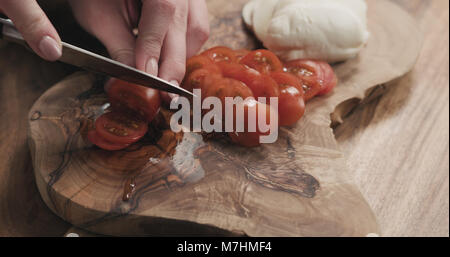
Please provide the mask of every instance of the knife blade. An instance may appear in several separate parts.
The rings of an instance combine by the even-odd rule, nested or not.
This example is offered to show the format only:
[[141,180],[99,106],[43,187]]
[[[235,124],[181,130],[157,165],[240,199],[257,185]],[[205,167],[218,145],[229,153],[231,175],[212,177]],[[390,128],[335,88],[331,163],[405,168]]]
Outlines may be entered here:
[[[109,76],[146,87],[161,90],[167,92],[189,97],[195,96],[192,93],[178,86],[139,70],[111,59],[89,51],[75,46],[65,42],[62,42],[62,55],[59,61],[78,67],[85,70]],[[0,18],[0,37],[12,42],[20,44],[30,49],[23,37],[16,29],[12,21],[8,19]]]

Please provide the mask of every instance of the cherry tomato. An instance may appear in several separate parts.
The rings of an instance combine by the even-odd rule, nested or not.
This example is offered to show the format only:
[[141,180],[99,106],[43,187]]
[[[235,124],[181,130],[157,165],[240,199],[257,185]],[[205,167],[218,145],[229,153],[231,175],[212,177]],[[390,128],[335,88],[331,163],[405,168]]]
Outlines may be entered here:
[[194,71],[183,81],[182,86],[185,90],[193,91],[193,89],[202,89],[207,85],[213,84],[214,80],[221,78],[223,76],[219,73],[213,73],[209,70],[205,69],[199,69]]
[[279,86],[285,85],[283,86],[289,86],[296,87],[303,98],[303,96],[304,94],[303,89],[301,82],[297,77],[290,73],[284,72],[273,72],[275,73],[271,73],[271,77],[276,81]]
[[272,78],[277,82],[280,88],[280,93],[278,106],[279,122],[280,126],[290,126],[294,125],[297,121],[301,119],[305,112],[305,102],[303,98],[303,90],[300,81],[293,75],[289,73],[281,72],[271,74]]
[[279,89],[278,85],[269,75],[263,74],[251,68],[246,67],[242,64],[223,62],[219,62],[218,65],[222,72],[224,77],[229,77],[241,81],[250,88],[255,98],[258,99],[259,97],[266,98],[266,103],[270,103],[268,98],[273,97],[279,97]]
[[208,70],[213,73],[220,73],[220,70],[211,59],[205,56],[201,55],[197,55],[192,57],[187,60],[186,65],[186,73],[185,77],[187,77],[194,71],[200,69],[204,69]]
[[160,111],[161,101],[160,96],[157,90],[144,87],[140,86],[130,83],[119,80],[113,79],[110,84],[107,92],[111,105],[115,110],[119,110],[134,111],[138,115],[150,122],[156,115]]
[[269,74],[273,72],[283,71],[283,64],[275,54],[270,51],[262,49],[263,50],[256,50],[249,53],[243,57],[240,63],[246,65],[251,68],[255,69],[264,74]]
[[93,144],[105,150],[112,151],[122,150],[123,149],[129,146],[129,144],[123,144],[113,143],[106,140],[99,136],[95,130],[90,130],[87,135],[88,140]]
[[96,120],[95,125],[95,131],[99,136],[107,141],[118,144],[130,144],[136,142],[145,135],[148,129],[147,122],[140,119],[136,119],[135,116],[125,113],[114,111],[102,115]]
[[322,90],[322,85],[318,82],[321,75],[321,68],[319,64],[315,61],[307,60],[296,60],[285,63],[285,67],[286,71],[298,77],[301,81],[304,92],[304,98],[306,102],[311,99],[315,96]]
[[[259,127],[258,122],[258,112],[260,108],[265,108],[266,112],[266,124],[268,125],[270,121],[270,117],[273,120],[278,119],[277,114],[270,106],[259,102],[253,99],[248,99],[243,102],[244,113],[243,111],[244,117],[241,117],[244,122],[244,132],[230,132],[229,135],[233,142],[242,146],[249,147],[255,147],[260,145],[260,136],[266,135],[270,135],[270,130],[266,132],[262,132]],[[234,125],[238,119],[238,115],[243,115],[234,111]],[[257,130],[254,132],[249,132],[252,125]],[[256,115],[253,117],[248,114],[254,112]]]
[[337,77],[332,68],[328,63],[324,62],[319,62],[319,64],[321,68],[321,78],[319,78],[319,82],[321,85],[322,90],[317,94],[319,95],[325,95],[331,92],[335,86],[336,86],[338,81]]
[[215,62],[227,61],[230,62],[236,62],[237,58],[233,50],[227,47],[222,46],[218,46],[205,51],[200,55],[206,56]]
[[217,80],[216,80],[214,84],[205,90],[204,98],[212,96],[219,98],[224,105],[225,103],[225,97],[241,97],[243,100],[249,97],[253,97],[253,93],[245,84],[240,81],[234,79],[228,78],[222,78]]
[[250,53],[252,51],[245,49],[238,49],[240,50],[235,50],[236,61],[239,62],[241,61],[243,57]]

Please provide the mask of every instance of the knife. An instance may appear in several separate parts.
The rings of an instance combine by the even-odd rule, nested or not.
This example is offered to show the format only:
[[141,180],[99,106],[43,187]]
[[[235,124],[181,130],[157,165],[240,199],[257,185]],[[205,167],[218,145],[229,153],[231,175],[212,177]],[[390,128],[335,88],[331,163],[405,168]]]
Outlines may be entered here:
[[[62,55],[59,61],[96,73],[103,74],[146,87],[160,90],[184,96],[190,97],[194,96],[192,93],[178,86],[127,65],[121,63],[78,47],[62,41]],[[16,29],[12,21],[8,19],[0,18],[0,39],[4,39],[16,43],[20,44],[30,49],[23,37]]]

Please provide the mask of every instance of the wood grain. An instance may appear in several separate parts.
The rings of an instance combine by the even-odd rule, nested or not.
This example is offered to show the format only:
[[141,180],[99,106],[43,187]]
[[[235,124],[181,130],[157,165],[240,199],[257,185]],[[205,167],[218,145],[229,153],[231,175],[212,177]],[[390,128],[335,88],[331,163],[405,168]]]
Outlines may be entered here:
[[[423,127],[435,127],[432,132],[448,130],[448,110],[441,111],[432,99],[446,98],[441,105],[448,106],[448,41],[437,47],[438,42],[448,39],[448,0],[396,0],[396,2],[415,17],[425,38],[424,50],[416,67],[409,76],[391,85],[396,90],[390,90],[388,95],[372,103],[352,111],[343,124],[353,132],[342,134],[343,126],[337,134],[340,146],[348,155],[348,164],[350,168],[359,168],[355,172],[357,184],[374,209],[383,235],[392,236],[448,236],[448,146],[439,146],[441,141],[448,142],[448,135],[442,135],[440,141],[424,138],[421,144],[410,145],[408,151],[402,151],[404,145],[411,141],[411,137],[392,138],[392,131],[398,128],[413,135],[423,133]],[[2,110],[9,110],[0,114],[0,142],[9,148],[0,152],[0,236],[27,236],[38,235],[62,236],[68,225],[51,213],[43,203],[34,185],[30,156],[26,143],[26,125],[28,110],[37,98],[51,85],[72,71],[60,71],[62,64],[48,64],[19,47],[4,44],[0,41],[0,105]],[[89,49],[94,45],[87,35],[76,29],[68,29],[64,22],[70,20],[70,16],[61,11],[61,6],[55,4],[52,9],[46,10],[56,23],[60,33],[71,31],[62,37],[66,40],[69,36],[77,40],[76,44]],[[415,107],[421,103],[423,94],[430,95],[427,102],[427,113],[441,113],[438,119],[424,118],[421,123],[406,127],[403,123],[410,118],[413,122],[420,110]],[[366,147],[368,139],[375,138],[383,142],[396,141],[389,145],[389,152],[396,154],[380,156],[387,151],[374,152]],[[421,168],[411,169],[401,169],[398,173],[405,174],[397,177],[397,167],[413,153],[415,157],[415,163],[419,163]],[[444,95],[439,91],[424,91],[430,84],[437,88],[443,88]],[[381,185],[388,185],[387,191],[377,190]],[[56,1],[48,0],[43,2],[50,6]],[[438,60],[444,65],[436,65],[434,60]],[[427,153],[415,154],[429,148]],[[436,163],[445,163],[438,169]],[[430,177],[429,167],[434,167]],[[385,92],[381,86],[379,92]],[[385,115],[385,110],[392,114]],[[375,133],[380,129],[383,133]]]
[[[106,99],[102,91],[104,82],[84,73],[77,74],[50,88],[30,110],[30,145],[38,188],[44,200],[51,209],[65,220],[81,228],[98,233],[114,235],[187,235],[216,234],[260,236],[364,236],[370,233],[378,233],[376,223],[369,207],[354,186],[345,166],[345,159],[340,152],[330,126],[330,114],[340,103],[353,99],[360,100],[371,93],[374,86],[390,81],[408,72],[414,64],[421,48],[421,38],[412,19],[399,8],[386,1],[370,2],[369,11],[369,22],[372,38],[360,56],[335,67],[340,83],[331,95],[310,101],[305,118],[293,128],[281,130],[277,143],[252,149],[238,147],[225,140],[203,140],[201,135],[192,133],[176,134],[169,130],[167,114],[155,122],[147,139],[123,151],[107,152],[91,146],[84,137],[93,120],[101,111]],[[245,1],[223,2],[215,7],[218,1],[211,2],[212,25],[218,32],[214,34],[209,44],[224,44],[234,48],[254,48],[248,34],[241,25],[240,11]],[[124,187],[135,191],[124,201]],[[405,47],[404,41],[412,42]]]
[[360,189],[376,213],[382,234],[386,236],[449,236],[449,71],[449,49],[449,2],[438,0],[426,1],[412,0],[396,1],[414,15],[425,38],[423,50],[414,70],[406,77],[395,82],[384,96],[369,104],[352,111],[352,115],[345,119],[345,123],[336,129],[336,137],[347,158],[349,167]]
[[36,58],[30,53],[17,46],[3,44],[0,48],[0,107],[2,111],[0,115],[0,142],[1,147],[0,154],[0,236],[49,236],[61,234],[70,226],[50,212],[43,202],[35,185],[30,155],[27,140],[26,132],[28,124],[27,116],[33,102],[52,84],[63,78],[72,71],[66,67],[58,64],[50,64]]

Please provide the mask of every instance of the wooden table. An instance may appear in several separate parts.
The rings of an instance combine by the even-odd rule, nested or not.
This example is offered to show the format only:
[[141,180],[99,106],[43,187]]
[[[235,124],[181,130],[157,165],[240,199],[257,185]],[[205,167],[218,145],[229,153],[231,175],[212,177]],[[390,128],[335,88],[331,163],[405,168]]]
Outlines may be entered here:
[[[389,86],[385,95],[352,111],[343,124],[335,129],[336,137],[347,157],[349,166],[360,189],[374,210],[384,236],[449,236],[449,58],[449,23],[448,0],[395,0],[415,17],[425,37],[424,47],[415,69],[408,75]],[[0,43],[0,125],[0,236],[63,236],[68,230],[79,232],[50,212],[41,199],[35,185],[29,151],[26,140],[27,128],[27,114],[32,103],[49,87],[75,70],[63,64],[45,62],[19,47]],[[67,19],[67,15],[49,5],[44,7],[57,23],[60,31],[72,31],[80,29]],[[76,42],[85,47],[98,48],[98,43],[84,34],[74,36],[61,34],[65,40]]]

